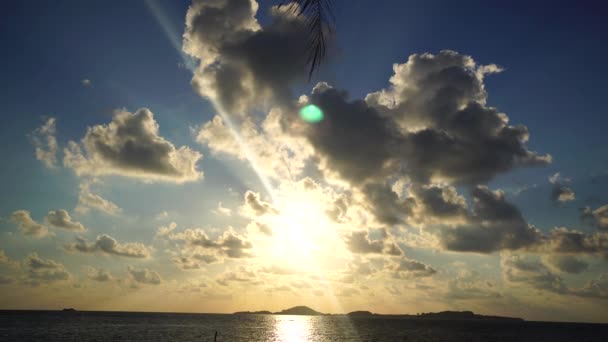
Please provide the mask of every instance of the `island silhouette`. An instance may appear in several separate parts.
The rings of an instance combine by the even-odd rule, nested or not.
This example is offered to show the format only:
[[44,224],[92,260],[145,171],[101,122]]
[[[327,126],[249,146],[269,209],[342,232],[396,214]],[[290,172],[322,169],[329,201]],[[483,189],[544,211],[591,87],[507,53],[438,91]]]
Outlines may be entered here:
[[320,312],[306,306],[297,306],[276,312],[272,312],[267,310],[259,311],[240,311],[233,313],[236,315],[256,314],[267,315],[296,315],[319,316],[339,316],[362,317],[376,317],[380,318],[384,317],[391,318],[416,319],[445,320],[479,320],[524,321],[524,319],[516,317],[511,317],[475,314],[473,311],[447,311],[423,313],[419,313],[415,315],[409,314],[379,314],[368,311],[354,311],[344,314],[329,314]]

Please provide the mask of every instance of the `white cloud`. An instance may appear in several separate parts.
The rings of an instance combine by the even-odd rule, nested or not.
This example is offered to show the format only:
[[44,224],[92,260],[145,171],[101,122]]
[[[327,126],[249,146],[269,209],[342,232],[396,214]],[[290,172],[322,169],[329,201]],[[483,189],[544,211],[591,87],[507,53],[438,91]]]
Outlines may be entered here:
[[50,116],[43,125],[32,132],[30,136],[34,145],[36,158],[44,164],[48,168],[52,169],[57,167],[57,159],[58,145],[56,137],[56,119]]
[[30,212],[26,210],[17,210],[11,214],[11,220],[17,225],[20,232],[25,235],[30,236],[37,238],[41,238],[49,235],[50,233],[48,227],[33,220],[30,215]]
[[79,222],[73,221],[71,217],[67,211],[62,209],[50,211],[45,218],[46,222],[51,226],[55,228],[58,228],[70,231],[82,232],[87,230],[85,226]]
[[200,153],[185,146],[177,148],[170,142],[159,135],[159,124],[154,120],[154,115],[148,108],[141,108],[133,114],[125,110],[120,110],[115,112],[112,122],[107,125],[98,125],[88,128],[81,145],[71,140],[64,150],[64,165],[73,169],[78,176],[92,176],[115,175],[136,178],[146,181],[161,181],[177,183],[184,183],[198,180],[203,177],[203,173],[197,169],[197,162],[203,157]]
[[87,213],[90,209],[94,209],[105,213],[111,215],[116,215],[123,211],[119,206],[112,202],[91,191],[91,185],[94,181],[85,181],[80,184],[80,189],[78,199],[78,203],[75,209],[76,212],[83,214]]
[[232,212],[232,210],[223,206],[221,200],[218,204],[216,209],[212,210],[213,213],[217,215],[230,216],[231,216]]
[[124,257],[135,258],[149,258],[151,254],[150,248],[139,242],[121,243],[112,237],[106,234],[98,235],[95,241],[89,242],[85,239],[81,237],[77,237],[74,242],[65,245],[65,249],[72,252],[91,253],[99,253]]

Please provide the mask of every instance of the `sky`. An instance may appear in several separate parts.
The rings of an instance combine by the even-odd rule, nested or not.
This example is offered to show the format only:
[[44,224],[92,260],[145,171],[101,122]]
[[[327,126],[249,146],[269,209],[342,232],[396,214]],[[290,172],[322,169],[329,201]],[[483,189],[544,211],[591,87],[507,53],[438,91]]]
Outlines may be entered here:
[[[303,19],[273,1],[251,0],[167,1],[150,0],[121,2],[86,1],[1,3],[0,37],[3,43],[0,88],[3,123],[0,127],[0,309],[59,309],[192,312],[277,311],[300,304],[333,314],[363,309],[379,313],[414,313],[447,310],[464,310],[536,320],[608,322],[608,151],[605,100],[606,10],[597,2],[548,1],[496,3],[481,1],[335,1],[335,25],[322,66],[308,80],[307,37],[299,25]],[[306,122],[299,110],[313,104],[325,114],[320,122]]]

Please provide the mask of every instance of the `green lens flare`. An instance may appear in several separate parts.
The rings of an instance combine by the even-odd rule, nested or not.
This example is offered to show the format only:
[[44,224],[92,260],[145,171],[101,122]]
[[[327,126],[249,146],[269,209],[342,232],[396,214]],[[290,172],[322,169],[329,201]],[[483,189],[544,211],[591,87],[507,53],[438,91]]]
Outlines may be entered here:
[[312,123],[317,123],[323,120],[324,116],[322,110],[318,107],[312,104],[311,104],[304,106],[300,111],[300,115],[301,119],[307,122]]

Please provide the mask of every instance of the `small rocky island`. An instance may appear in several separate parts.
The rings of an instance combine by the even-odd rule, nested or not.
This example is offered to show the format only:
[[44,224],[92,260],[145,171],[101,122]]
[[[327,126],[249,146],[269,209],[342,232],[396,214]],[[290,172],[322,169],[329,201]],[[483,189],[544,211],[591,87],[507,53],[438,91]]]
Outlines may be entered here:
[[263,311],[243,311],[233,313],[235,314],[264,314],[285,315],[304,315],[311,316],[324,315],[324,314],[316,311],[306,306],[297,306],[277,312]]
[[[353,311],[346,314],[346,316],[355,317],[371,317],[380,318],[385,317],[390,318],[413,319],[436,320],[482,320],[505,321],[525,321],[521,318],[496,316],[491,316],[476,314],[471,311],[445,311],[433,313],[420,313],[415,315],[405,314],[378,314],[367,311]],[[266,311],[245,311],[235,312],[234,314],[244,315],[242,314],[283,315],[296,315],[319,316],[323,315],[328,316],[345,316],[342,314],[325,314],[317,311],[306,306],[297,306],[277,312]]]

